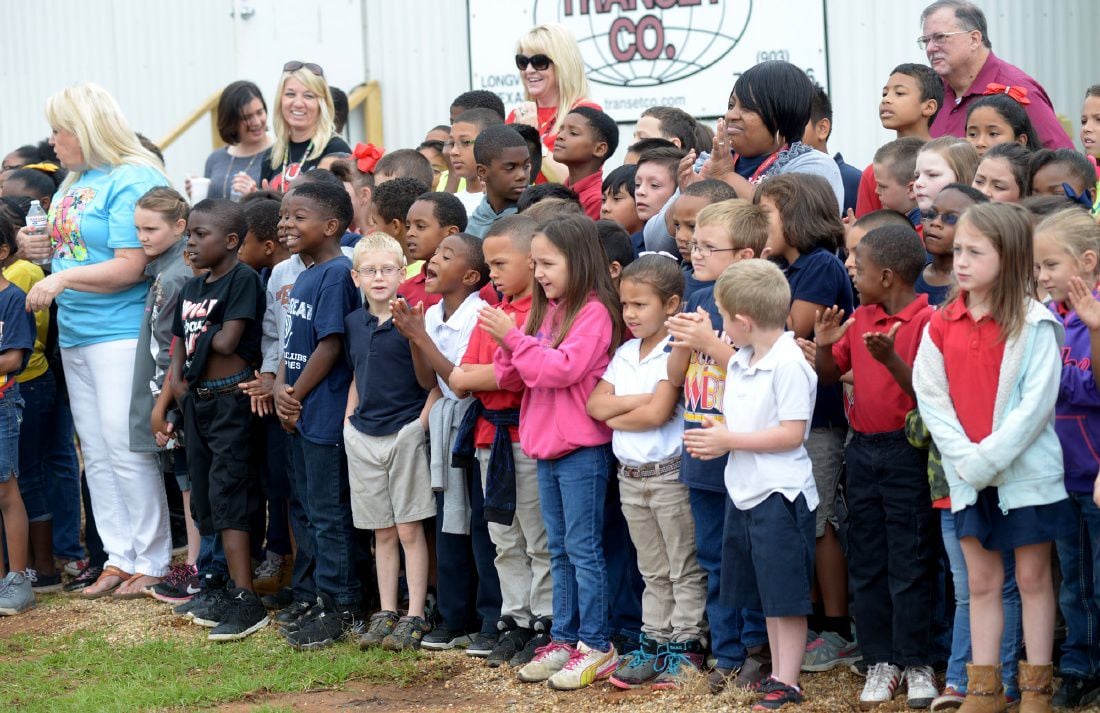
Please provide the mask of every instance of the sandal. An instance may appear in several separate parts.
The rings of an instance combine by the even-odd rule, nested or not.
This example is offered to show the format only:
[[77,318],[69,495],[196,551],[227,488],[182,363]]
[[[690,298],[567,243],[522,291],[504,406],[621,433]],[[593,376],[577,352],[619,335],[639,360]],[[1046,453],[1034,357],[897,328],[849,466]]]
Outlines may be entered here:
[[124,582],[129,580],[133,575],[125,572],[115,566],[111,565],[104,568],[102,572],[96,580],[96,584],[108,577],[116,577],[120,579],[118,583],[114,585],[98,591],[92,592],[82,591],[79,596],[83,599],[90,600],[102,598],[113,593]]
[[147,586],[152,586],[160,582],[161,578],[154,577],[138,573],[130,577],[123,583],[111,594],[111,598],[117,600],[124,600],[141,599],[148,596],[144,586],[134,591],[121,592],[117,590],[125,586],[127,587],[137,580],[147,578],[154,580]]

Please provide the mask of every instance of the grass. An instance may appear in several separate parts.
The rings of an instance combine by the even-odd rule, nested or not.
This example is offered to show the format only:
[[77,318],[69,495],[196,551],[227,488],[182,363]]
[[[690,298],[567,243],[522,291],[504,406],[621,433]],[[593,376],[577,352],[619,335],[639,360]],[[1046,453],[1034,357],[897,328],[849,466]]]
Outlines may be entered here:
[[[202,639],[150,639],[132,644],[109,644],[100,633],[86,632],[61,636],[37,636],[19,635],[0,641],[0,710],[39,711],[188,710],[239,700],[253,694],[268,692],[298,692],[336,686],[351,679],[407,686],[418,674],[417,655],[359,651],[353,643],[344,643],[318,652],[296,652],[268,631],[236,643],[218,644]],[[259,710],[283,713],[285,707],[268,707]]]

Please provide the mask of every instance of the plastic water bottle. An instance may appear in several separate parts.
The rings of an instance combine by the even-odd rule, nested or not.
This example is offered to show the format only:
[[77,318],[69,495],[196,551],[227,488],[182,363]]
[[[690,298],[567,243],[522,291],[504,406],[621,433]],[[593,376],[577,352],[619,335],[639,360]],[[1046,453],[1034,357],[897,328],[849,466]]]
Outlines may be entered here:
[[[47,235],[48,223],[47,215],[45,211],[38,200],[32,201],[26,220],[26,226],[30,229],[30,233],[34,235]],[[36,264],[41,265],[49,265],[51,262],[51,256],[32,261]]]

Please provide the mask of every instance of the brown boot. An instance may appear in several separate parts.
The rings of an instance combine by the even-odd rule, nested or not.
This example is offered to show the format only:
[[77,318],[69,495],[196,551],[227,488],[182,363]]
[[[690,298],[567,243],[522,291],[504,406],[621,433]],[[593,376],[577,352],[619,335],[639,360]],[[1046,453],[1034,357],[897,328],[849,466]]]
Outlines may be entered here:
[[1033,665],[1021,661],[1019,665],[1019,686],[1021,694],[1019,713],[1050,713],[1051,709],[1053,669],[1053,664]]
[[957,713],[1005,713],[1006,707],[1001,675],[1001,665],[994,666],[967,664],[968,681],[966,698]]

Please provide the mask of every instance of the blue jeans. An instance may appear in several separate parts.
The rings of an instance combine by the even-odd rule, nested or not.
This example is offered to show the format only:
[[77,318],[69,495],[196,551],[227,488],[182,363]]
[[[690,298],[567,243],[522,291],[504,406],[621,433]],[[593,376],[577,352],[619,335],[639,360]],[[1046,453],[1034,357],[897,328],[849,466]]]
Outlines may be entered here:
[[591,648],[603,651],[608,650],[608,580],[602,540],[607,482],[612,476],[613,462],[610,444],[601,446],[580,448],[558,459],[537,461],[541,507],[547,535],[553,591],[552,597],[553,617],[551,637],[555,642],[572,643],[582,641]]
[[717,666],[724,669],[736,669],[744,663],[747,648],[758,646],[768,642],[763,612],[729,607],[721,601],[720,591],[723,536],[727,498],[727,493],[689,487],[689,499],[695,527],[696,559],[707,574],[707,590],[706,609],[710,630],[711,651],[717,659]]
[[[971,659],[971,643],[968,574],[961,546],[956,534],[954,517],[950,509],[940,510],[940,518],[943,542],[950,562],[955,594],[955,613],[951,649],[945,683],[964,693],[967,688],[967,676],[965,666]],[[1006,694],[1018,697],[1017,673],[1018,669],[1018,656],[1022,640],[1022,629],[1021,600],[1015,577],[1015,559],[1013,553],[1004,553],[1005,576],[1002,598],[1004,614],[1004,626],[1001,645],[1002,676]]]
[[19,384],[19,395],[23,398],[24,406],[19,434],[19,490],[25,506],[28,522],[49,522],[53,516],[48,490],[47,450],[53,423],[56,398],[56,383],[52,374],[48,371],[36,378]]
[[[53,544],[55,556],[65,561],[84,558],[84,548],[80,542],[81,506],[81,474],[74,441],[75,429],[67,392],[62,385],[57,394],[48,444],[46,461],[47,475],[46,482],[47,496],[53,511]],[[86,531],[86,541],[94,539],[98,541],[90,506],[85,510],[89,524]],[[87,529],[93,530],[90,537]]]
[[1085,678],[1096,676],[1100,671],[1100,609],[1097,598],[1100,593],[1100,569],[1097,565],[1097,559],[1100,555],[1100,511],[1094,503],[1091,494],[1070,493],[1069,501],[1076,515],[1076,531],[1072,536],[1058,539],[1056,543],[1062,576],[1059,601],[1067,629],[1066,639],[1062,646],[1060,669],[1063,676],[1070,675]]
[[292,552],[288,511],[288,501],[290,490],[287,462],[288,448],[287,443],[288,435],[274,418],[269,417],[262,422],[265,435],[266,458],[261,468],[263,491],[267,504],[267,521],[265,538],[267,551],[286,556]]
[[313,578],[317,590],[328,595],[338,608],[358,608],[360,604],[360,585],[353,566],[354,538],[347,467],[342,445],[327,445],[314,443],[295,433],[289,438],[292,467],[293,486],[302,499],[309,525],[308,534],[312,541],[314,564]]
[[200,550],[196,562],[196,568],[200,576],[207,574],[219,574],[228,577],[228,565],[219,533],[209,535],[201,535],[200,540]]

